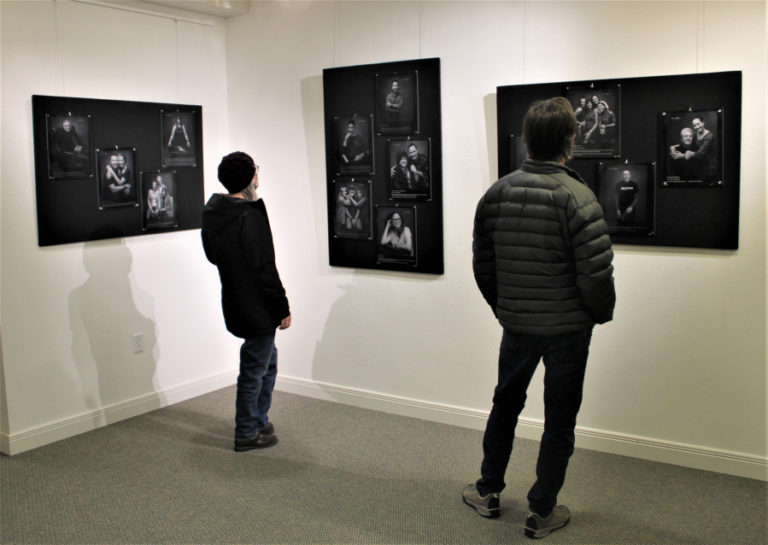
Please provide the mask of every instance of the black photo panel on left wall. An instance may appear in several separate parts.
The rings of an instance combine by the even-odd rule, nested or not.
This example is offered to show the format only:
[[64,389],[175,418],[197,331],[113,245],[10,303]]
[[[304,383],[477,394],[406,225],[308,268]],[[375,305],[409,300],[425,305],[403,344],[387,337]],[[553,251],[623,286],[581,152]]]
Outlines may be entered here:
[[[103,99],[32,95],[32,112],[38,245],[45,246],[156,234],[171,230],[200,229],[203,204],[203,155],[202,106],[196,105],[127,101]],[[142,188],[142,173],[162,173],[165,195],[158,207],[159,213],[146,214],[150,207],[147,198],[150,190]]]

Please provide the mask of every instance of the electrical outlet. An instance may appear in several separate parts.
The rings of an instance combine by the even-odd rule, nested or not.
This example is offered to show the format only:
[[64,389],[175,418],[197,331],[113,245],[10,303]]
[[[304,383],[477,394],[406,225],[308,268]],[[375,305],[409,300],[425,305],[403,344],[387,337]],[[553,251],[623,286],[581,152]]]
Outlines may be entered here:
[[142,333],[134,333],[132,336],[133,353],[137,354],[143,352],[144,348],[144,342]]

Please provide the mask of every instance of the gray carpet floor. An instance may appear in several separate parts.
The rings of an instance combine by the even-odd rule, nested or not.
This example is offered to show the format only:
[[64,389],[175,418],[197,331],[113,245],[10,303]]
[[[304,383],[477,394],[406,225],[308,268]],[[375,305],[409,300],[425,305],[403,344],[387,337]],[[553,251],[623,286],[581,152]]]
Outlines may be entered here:
[[[461,502],[461,488],[478,477],[482,432],[403,417],[277,392],[271,414],[280,443],[271,449],[238,453],[231,451],[235,388],[231,387],[26,453],[0,458],[0,535],[2,543],[71,544],[165,543],[332,544],[496,544],[535,543],[523,536],[527,491],[533,479],[538,442],[518,439],[507,476],[507,488],[502,496],[502,517],[485,520]],[[768,543],[765,482],[650,462],[576,448],[560,500],[571,508],[573,521],[541,542],[554,544],[764,544]]]

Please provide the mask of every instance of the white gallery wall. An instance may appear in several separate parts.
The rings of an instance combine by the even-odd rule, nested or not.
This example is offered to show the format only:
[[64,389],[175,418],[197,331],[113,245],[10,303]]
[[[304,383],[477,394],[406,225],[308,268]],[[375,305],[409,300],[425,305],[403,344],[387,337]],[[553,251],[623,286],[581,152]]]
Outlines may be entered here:
[[[766,389],[765,46],[765,4],[760,2],[256,2],[248,15],[226,21],[231,144],[251,152],[260,164],[261,193],[271,213],[280,269],[292,303],[294,327],[280,335],[282,388],[350,403],[480,427],[490,406],[501,330],[474,285],[471,269],[471,230],[475,204],[496,176],[496,85],[734,70],[742,70],[744,79],[740,249],[734,252],[620,246],[616,248],[617,305],[614,322],[596,329],[576,444],[714,468],[735,468],[764,477],[766,466]],[[442,72],[445,274],[438,277],[328,267],[327,249],[322,80],[322,68],[440,56]],[[539,438],[543,415],[541,368],[524,414],[523,435]]]
[[[766,426],[766,7],[764,2],[503,2],[499,1],[253,2],[249,14],[224,20],[201,16],[209,25],[67,1],[20,2],[0,1],[2,32],[2,182],[0,195],[2,371],[0,445],[6,453],[20,451],[234,382],[239,342],[223,330],[216,271],[203,259],[197,231],[37,248],[30,95],[42,94],[203,104],[206,195],[220,190],[214,170],[221,155],[236,148],[251,153],[260,165],[261,192],[270,212],[280,271],[291,302],[295,325],[278,334],[281,390],[482,429],[495,383],[497,350],[501,331],[475,287],[471,269],[471,229],[475,203],[497,176],[495,89],[497,85],[735,70],[743,71],[740,241],[737,252],[617,246],[615,263],[618,298],[614,321],[595,330],[576,445],[766,479]],[[445,275],[436,276],[328,267],[322,87],[322,68],[428,57],[441,58],[442,91]],[[543,418],[541,370],[534,381],[520,427],[521,436],[538,438]],[[131,335],[141,329],[149,341],[144,354],[131,353]]]
[[[31,100],[33,94],[203,105],[205,180],[215,180],[218,160],[225,151],[228,139],[225,28],[222,19],[166,10],[168,17],[72,1],[1,1],[2,45],[2,180],[0,197],[2,370],[3,390],[0,444],[3,452],[17,452],[231,383],[236,375],[237,344],[224,332],[214,285],[219,280],[215,270],[202,262],[199,230],[78,244],[38,247],[37,234]],[[132,353],[132,334],[144,335],[144,353]],[[127,6],[159,13],[162,8],[132,1]]]

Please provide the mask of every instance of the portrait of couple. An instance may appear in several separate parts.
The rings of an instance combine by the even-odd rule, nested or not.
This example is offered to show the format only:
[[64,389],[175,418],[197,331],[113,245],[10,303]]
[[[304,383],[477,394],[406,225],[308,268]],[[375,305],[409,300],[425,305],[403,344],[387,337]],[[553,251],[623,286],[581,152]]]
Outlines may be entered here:
[[398,140],[388,139],[390,170],[389,168],[390,198],[395,199],[415,199],[428,200],[431,196],[430,169],[430,139],[412,139]]
[[722,143],[719,138],[722,119],[722,110],[716,111],[696,111],[669,113],[662,114],[664,135],[662,149],[664,160],[664,174],[662,182],[666,184],[694,184],[717,185],[722,182]]
[[336,201],[334,221],[334,236],[342,238],[370,238],[371,232],[370,211],[371,207],[370,196],[370,181],[337,181],[335,185]]

